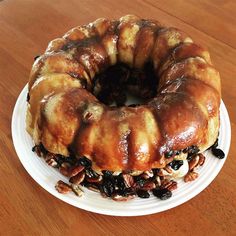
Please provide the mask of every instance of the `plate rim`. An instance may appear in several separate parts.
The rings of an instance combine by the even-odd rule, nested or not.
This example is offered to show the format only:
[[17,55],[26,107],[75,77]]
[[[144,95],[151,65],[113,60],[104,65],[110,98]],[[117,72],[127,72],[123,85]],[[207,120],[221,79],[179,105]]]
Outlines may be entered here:
[[68,202],[67,198],[65,198],[63,194],[55,194],[55,189],[53,189],[49,186],[44,184],[44,181],[37,178],[33,172],[27,166],[24,159],[21,155],[20,150],[20,142],[17,138],[17,135],[15,131],[17,126],[17,112],[19,107],[28,104],[22,104],[22,100],[24,101],[26,97],[28,86],[28,84],[26,84],[18,96],[13,110],[11,124],[11,132],[13,144],[17,155],[22,165],[26,171],[34,180],[38,184],[45,190],[51,194],[55,197],[69,204],[81,209],[88,211],[105,215],[118,216],[138,216],[154,214],[168,210],[172,209],[185,203],[202,192],[206,188],[208,187],[221,171],[226,160],[229,152],[231,141],[231,126],[229,117],[228,112],[224,103],[222,99],[220,108],[224,116],[225,121],[229,129],[227,132],[227,143],[226,147],[224,147],[225,157],[221,162],[216,172],[211,177],[210,181],[206,181],[206,184],[201,185],[196,194],[194,191],[192,194],[188,194],[183,200],[180,200],[171,204],[170,207],[164,207],[157,211],[157,209],[155,208],[147,210],[143,210],[143,212],[138,212],[128,211],[124,209],[112,211],[109,209],[97,209],[88,205],[82,205],[76,204],[72,201]]

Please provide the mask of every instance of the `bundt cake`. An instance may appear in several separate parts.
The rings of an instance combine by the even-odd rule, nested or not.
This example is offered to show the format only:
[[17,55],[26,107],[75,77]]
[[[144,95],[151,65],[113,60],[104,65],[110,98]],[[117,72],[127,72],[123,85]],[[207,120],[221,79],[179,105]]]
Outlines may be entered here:
[[[69,31],[61,38],[56,39],[50,42],[44,54],[36,58],[29,78],[28,89],[27,131],[32,137],[38,155],[43,155],[51,165],[59,166],[61,173],[75,179],[80,177],[80,183],[87,177],[86,183],[97,183],[102,181],[100,177],[114,172],[114,176],[123,173],[123,179],[129,182],[126,175],[151,178],[155,175],[160,176],[163,183],[164,176],[178,177],[193,174],[190,164],[193,160],[200,165],[205,161],[201,153],[213,145],[217,139],[219,130],[219,110],[221,95],[220,75],[212,64],[208,51],[201,46],[195,43],[183,32],[175,28],[164,26],[157,21],[144,19],[131,15],[127,15],[117,20],[99,19],[92,23],[74,28]],[[125,105],[127,91],[143,100],[143,104]],[[98,180],[89,182],[89,178]],[[61,181],[56,188],[60,189]],[[111,105],[112,101],[118,105]],[[108,196],[113,195],[111,190]],[[155,182],[155,188],[159,183]]]

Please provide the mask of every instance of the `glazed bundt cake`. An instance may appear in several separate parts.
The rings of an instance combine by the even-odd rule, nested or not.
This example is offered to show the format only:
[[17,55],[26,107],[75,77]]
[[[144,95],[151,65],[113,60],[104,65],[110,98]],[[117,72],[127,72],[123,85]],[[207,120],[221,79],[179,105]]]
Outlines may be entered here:
[[[218,71],[213,67],[208,51],[199,45],[194,43],[185,33],[175,28],[162,26],[158,21],[141,19],[136,16],[128,15],[117,20],[99,19],[92,23],[74,28],[63,36],[50,42],[44,54],[36,58],[30,76],[28,87],[27,131],[32,136],[37,154],[46,156],[47,161],[59,166],[61,173],[73,178],[80,173],[80,183],[87,177],[87,184],[92,177],[100,181],[99,176],[106,176],[108,172],[144,176],[152,171],[151,178],[156,174],[163,180],[165,176],[173,176],[179,166],[184,167],[179,177],[191,173],[190,162],[197,159],[203,163],[203,157],[201,153],[213,145],[217,139],[219,128],[219,110],[221,95],[220,77]],[[125,105],[126,97],[126,91],[144,100],[143,104]],[[83,175],[79,167],[83,166],[86,170]],[[94,173],[89,177],[88,168]],[[114,101],[118,106],[109,105]],[[62,161],[68,164],[61,165]],[[123,176],[124,180],[128,178]]]

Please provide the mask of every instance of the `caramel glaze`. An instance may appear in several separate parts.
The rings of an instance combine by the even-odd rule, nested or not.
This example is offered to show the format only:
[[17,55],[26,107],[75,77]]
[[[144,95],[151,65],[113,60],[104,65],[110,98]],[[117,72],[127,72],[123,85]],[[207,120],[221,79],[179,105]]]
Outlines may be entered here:
[[[45,53],[35,61],[30,75],[29,86],[29,93],[30,97],[27,115],[27,129],[36,144],[42,143],[48,151],[66,156],[72,153],[78,157],[85,156],[93,161],[93,168],[97,170],[111,170],[115,171],[130,170],[147,170],[151,168],[162,168],[174,158],[165,158],[165,153],[175,150],[181,150],[192,145],[197,145],[202,152],[213,144],[217,137],[219,128],[219,110],[221,94],[219,73],[212,65],[208,51],[195,43],[183,32],[175,28],[166,28],[156,21],[142,19],[128,14],[117,21],[112,21],[102,18],[90,24],[73,28],[62,37],[54,40],[49,44]],[[152,63],[156,75],[157,95],[147,103],[136,107],[110,107],[103,104],[92,94],[95,76],[116,63],[123,63],[132,68],[142,70],[147,63]]]

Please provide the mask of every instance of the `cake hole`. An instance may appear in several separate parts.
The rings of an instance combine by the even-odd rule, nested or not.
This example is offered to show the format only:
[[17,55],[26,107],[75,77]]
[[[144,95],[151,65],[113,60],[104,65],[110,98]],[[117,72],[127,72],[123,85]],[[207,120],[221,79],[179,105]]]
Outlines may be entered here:
[[120,107],[121,106],[136,106],[140,104],[144,104],[149,100],[156,96],[157,90],[158,79],[155,75],[153,67],[151,63],[146,63],[143,69],[130,68],[124,64],[117,64],[106,69],[103,73],[96,75],[95,80],[94,78],[93,94],[97,97],[99,101],[107,105]]

